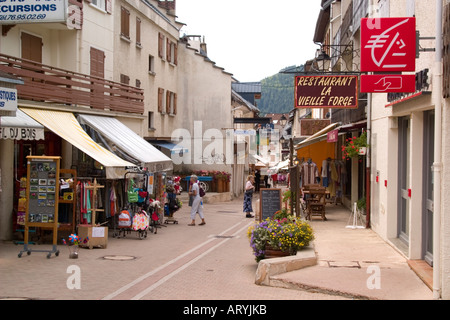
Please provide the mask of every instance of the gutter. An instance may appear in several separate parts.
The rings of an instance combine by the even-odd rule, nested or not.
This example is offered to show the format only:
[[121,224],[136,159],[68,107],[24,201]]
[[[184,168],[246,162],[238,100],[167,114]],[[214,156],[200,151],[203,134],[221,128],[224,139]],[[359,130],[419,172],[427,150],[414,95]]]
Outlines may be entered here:
[[441,239],[441,193],[442,149],[442,88],[442,72],[443,68],[442,57],[443,47],[442,20],[442,13],[443,0],[436,0],[436,43],[435,60],[433,82],[433,96],[435,107],[435,144],[433,169],[434,185],[435,186],[433,195],[434,199],[433,222],[433,299],[440,299],[441,295],[441,279],[440,275],[441,263],[441,247],[440,243]]

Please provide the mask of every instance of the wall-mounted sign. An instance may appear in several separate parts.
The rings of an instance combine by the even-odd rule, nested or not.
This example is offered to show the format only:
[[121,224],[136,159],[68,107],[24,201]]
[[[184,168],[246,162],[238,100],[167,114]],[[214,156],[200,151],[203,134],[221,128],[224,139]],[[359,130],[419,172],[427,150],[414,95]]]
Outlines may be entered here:
[[400,72],[411,71],[415,71],[416,47],[416,20],[412,17],[405,18],[361,18],[361,72],[392,72],[396,71]]
[[360,80],[360,91],[363,92],[381,93],[402,92],[414,92],[416,85],[415,80],[416,76],[413,74],[411,75],[391,74],[389,75],[361,75]]
[[358,104],[357,98],[358,96],[358,76],[297,76],[295,79],[295,106],[298,108],[342,108],[346,109],[351,108],[357,108]]
[[17,90],[15,89],[10,88],[0,87],[0,116],[4,116],[13,115],[15,116],[15,113],[17,109]]
[[334,143],[338,141],[338,137],[339,131],[338,129],[334,130],[333,130],[327,133],[327,142],[330,143]]
[[22,0],[18,1],[14,0],[0,0],[0,24],[17,24],[22,23],[51,22],[66,22],[67,14],[68,0]]

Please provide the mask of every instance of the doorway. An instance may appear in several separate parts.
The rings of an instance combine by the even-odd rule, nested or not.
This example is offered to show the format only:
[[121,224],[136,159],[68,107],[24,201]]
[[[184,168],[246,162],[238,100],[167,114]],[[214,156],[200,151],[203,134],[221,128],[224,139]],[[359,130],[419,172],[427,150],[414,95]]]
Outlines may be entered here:
[[422,235],[422,254],[423,258],[429,265],[433,266],[433,219],[434,199],[433,194],[434,190],[433,169],[432,169],[434,161],[434,123],[435,115],[434,110],[424,112],[424,140],[423,179],[424,190],[423,195],[422,222],[423,220]]
[[398,199],[398,238],[408,245],[409,245],[409,218],[410,204],[408,190],[410,183],[410,175],[409,177],[410,167],[410,116],[405,117],[400,117],[398,120],[399,135],[398,152],[398,171],[399,175],[398,180],[399,180]]

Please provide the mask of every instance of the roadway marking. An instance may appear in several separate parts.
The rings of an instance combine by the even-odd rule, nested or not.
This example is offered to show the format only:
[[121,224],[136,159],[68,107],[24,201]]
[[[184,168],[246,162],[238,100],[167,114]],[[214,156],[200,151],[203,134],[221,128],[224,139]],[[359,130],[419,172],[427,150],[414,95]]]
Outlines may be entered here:
[[[174,259],[171,260],[159,267],[145,274],[119,289],[103,298],[102,300],[125,299],[137,300],[142,298],[156,288],[170,279],[177,274],[202,258],[233,238],[216,238],[214,237],[209,239]],[[242,220],[242,221],[234,225],[220,233],[219,236],[226,234],[231,230],[235,229],[248,220]],[[235,232],[232,236],[234,237],[241,232],[250,226],[252,222],[249,222]],[[205,252],[205,246],[207,250]]]

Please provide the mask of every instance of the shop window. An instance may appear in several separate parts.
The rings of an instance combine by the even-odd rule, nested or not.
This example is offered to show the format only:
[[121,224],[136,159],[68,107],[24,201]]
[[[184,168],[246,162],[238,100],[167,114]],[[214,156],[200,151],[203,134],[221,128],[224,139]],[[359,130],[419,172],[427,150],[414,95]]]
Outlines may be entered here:
[[154,113],[152,112],[148,112],[148,130],[155,130],[154,125]]
[[155,71],[154,60],[154,56],[150,55],[149,54],[148,65],[148,72],[153,75],[157,74],[156,73]]

